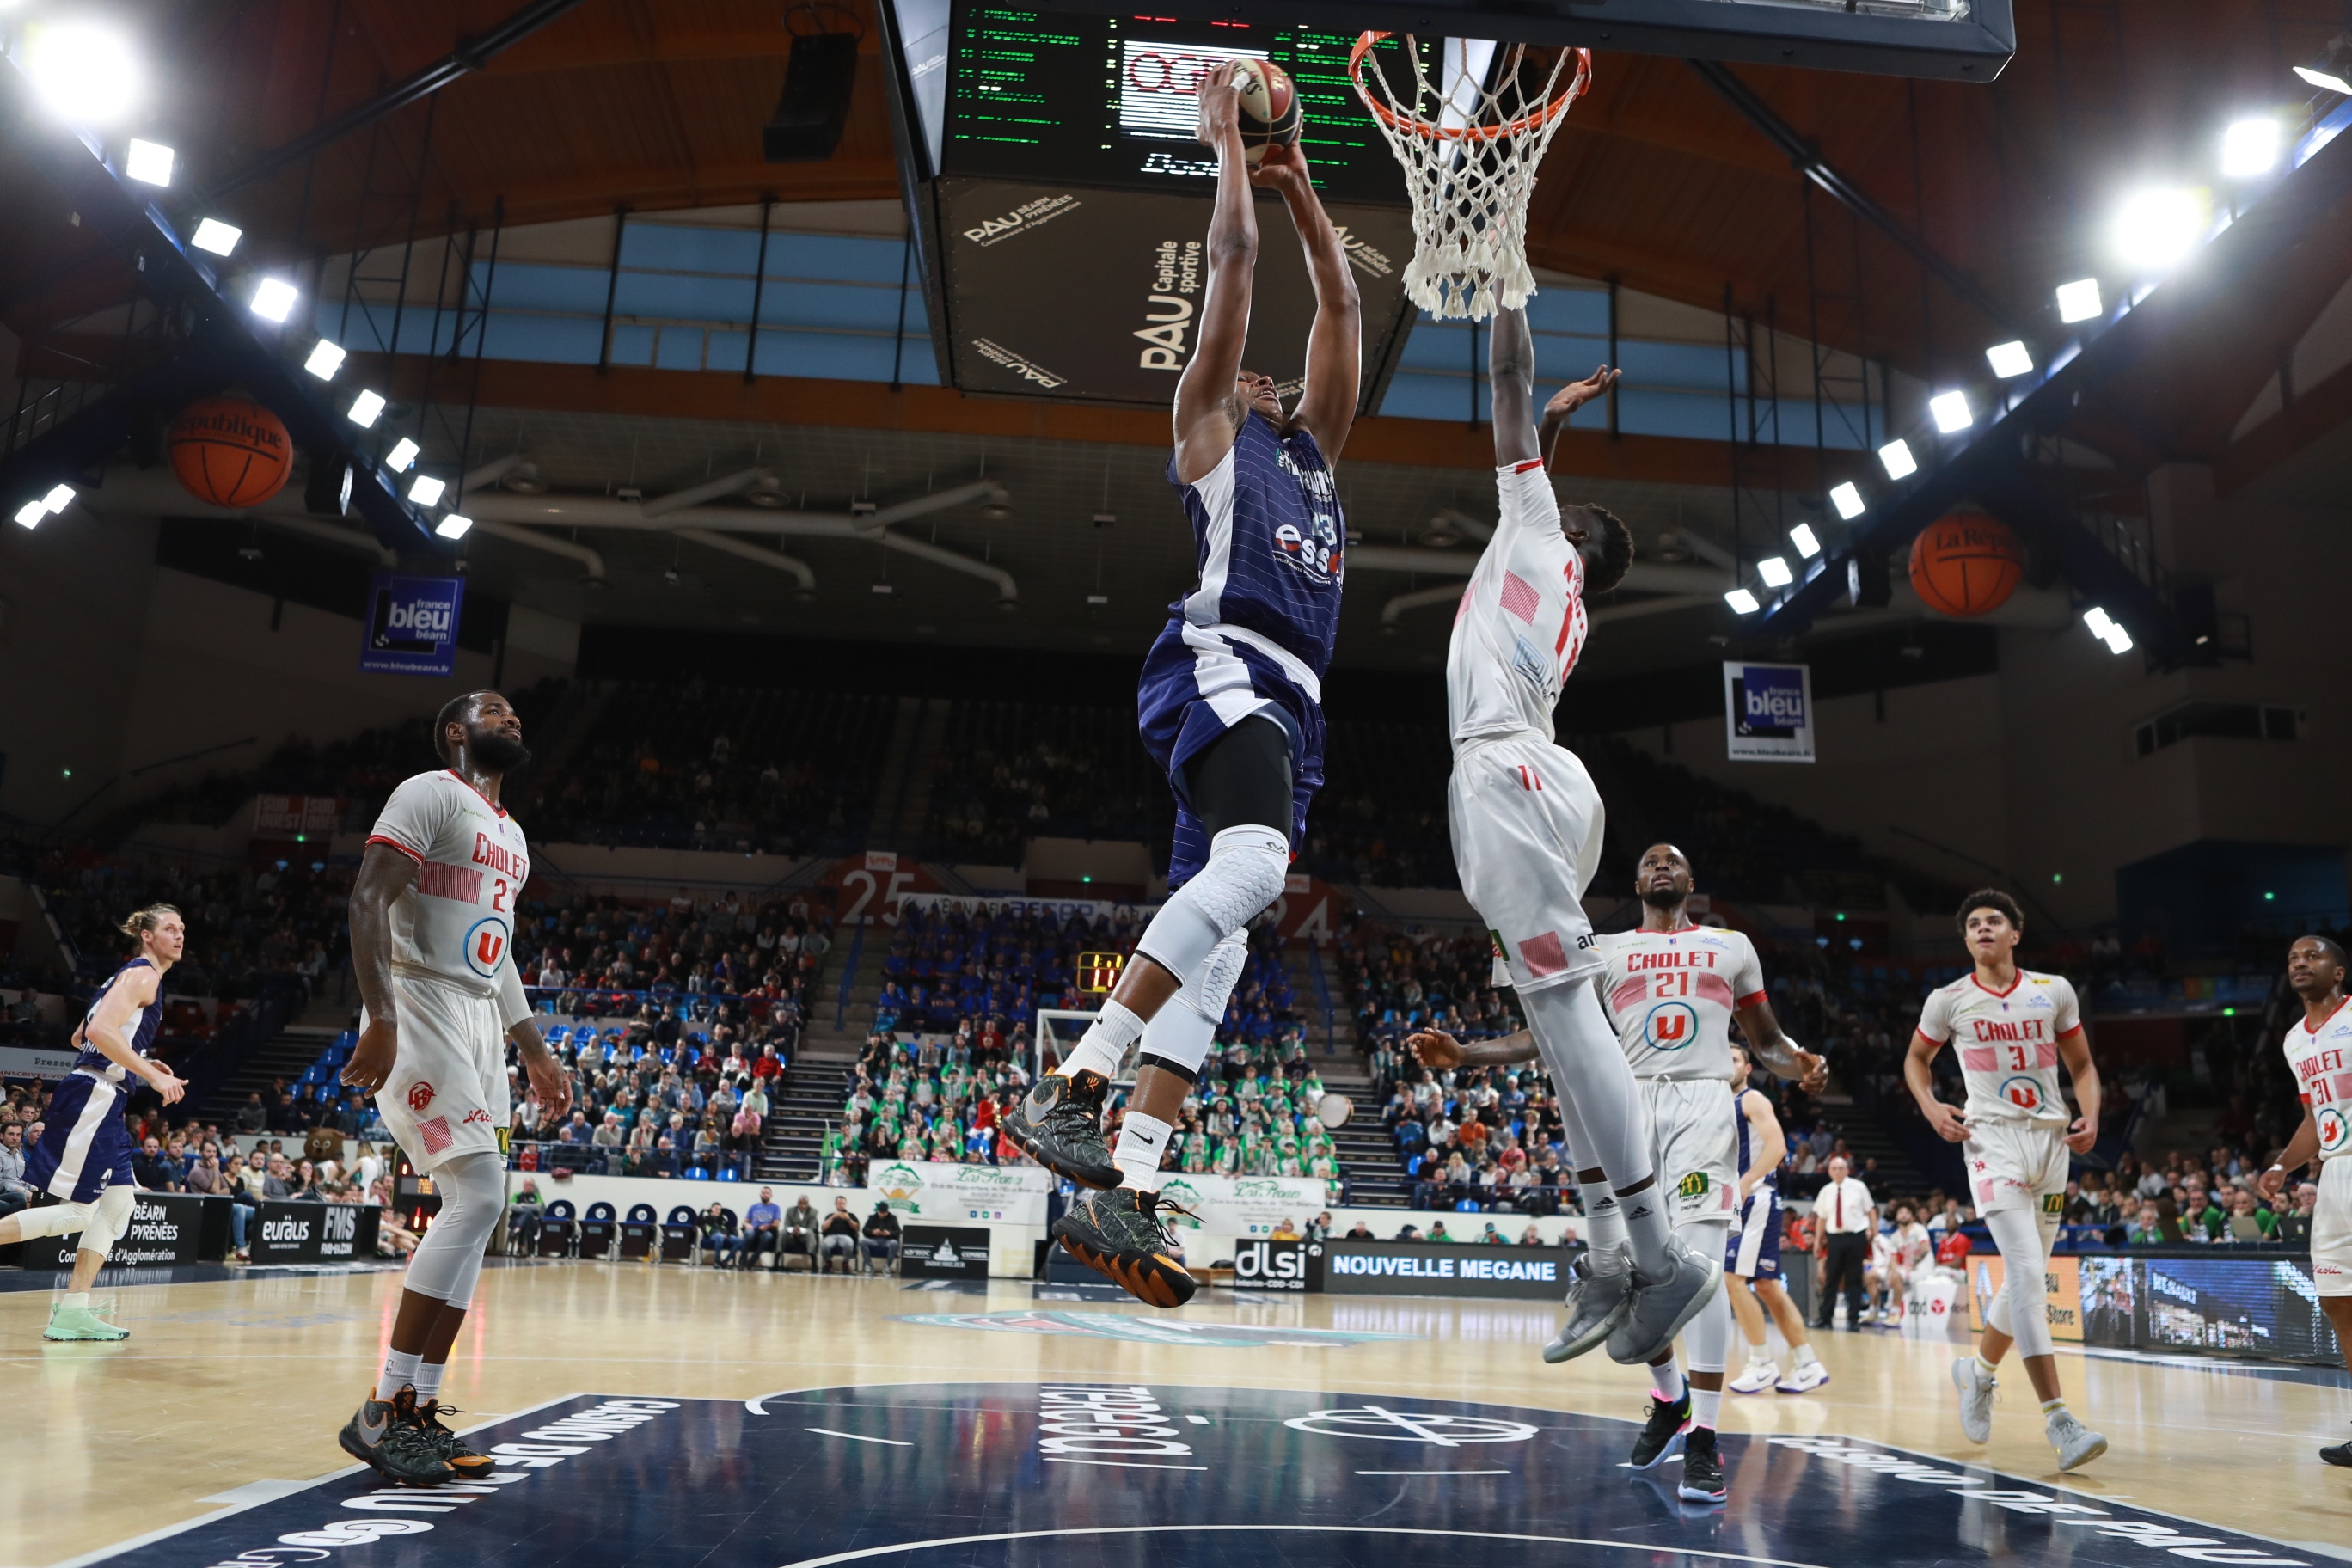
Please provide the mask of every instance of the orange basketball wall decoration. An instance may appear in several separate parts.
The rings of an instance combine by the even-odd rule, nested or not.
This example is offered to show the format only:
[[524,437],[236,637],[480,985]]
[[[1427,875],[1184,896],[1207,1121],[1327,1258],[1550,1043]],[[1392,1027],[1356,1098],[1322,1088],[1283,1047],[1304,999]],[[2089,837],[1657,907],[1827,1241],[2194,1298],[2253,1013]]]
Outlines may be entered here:
[[2008,601],[2022,579],[2025,563],[2023,546],[2009,527],[1982,511],[1959,509],[1937,521],[1914,538],[1908,572],[1913,588],[1930,607],[1948,616],[1965,618],[1989,614]]
[[192,497],[213,507],[242,510],[259,505],[279,492],[292,473],[292,443],[284,424],[268,409],[241,398],[224,396],[199,401],[184,409],[171,426],[168,438],[170,459],[175,477]]

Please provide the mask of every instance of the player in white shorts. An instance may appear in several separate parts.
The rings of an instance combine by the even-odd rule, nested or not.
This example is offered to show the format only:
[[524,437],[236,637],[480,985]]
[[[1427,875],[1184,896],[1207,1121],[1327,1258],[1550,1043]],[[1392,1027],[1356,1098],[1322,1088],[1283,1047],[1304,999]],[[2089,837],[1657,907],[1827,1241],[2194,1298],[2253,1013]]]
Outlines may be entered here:
[[339,1437],[344,1449],[395,1480],[418,1485],[487,1475],[493,1461],[474,1452],[437,1420],[439,1384],[503,1202],[509,1111],[504,1039],[515,1039],[532,1089],[554,1121],[568,1109],[569,1083],[532,1023],[512,953],[513,915],[530,875],[525,835],[499,802],[504,775],[528,760],[518,714],[494,691],[455,698],[439,711],[434,739],[447,768],[410,777],[393,792],[371,833],[351,900],[352,955],[364,1005],[360,1037],[341,1078],[374,1096],[379,1115],[418,1170],[431,1174],[442,1205],[411,1260],[379,1380]]
[[[2319,1191],[2310,1237],[2313,1279],[2322,1308],[2334,1329],[2340,1352],[2352,1357],[2352,1009],[2346,1006],[2347,954],[2342,947],[2326,937],[2305,936],[2293,942],[2288,956],[2288,984],[2305,1006],[2305,1016],[2286,1030],[2282,1047],[2305,1110],[2303,1123],[2256,1184],[2263,1199],[2274,1202],[2288,1179],[2315,1159],[2320,1166]],[[2330,1465],[2352,1467],[2352,1439],[2323,1448],[2320,1457]]]
[[[1963,1430],[1971,1442],[1989,1442],[1996,1368],[2013,1342],[2020,1348],[2063,1471],[2103,1455],[2108,1444],[2069,1412],[2061,1394],[2043,1291],[2046,1261],[2061,1219],[2071,1152],[2086,1152],[2095,1142],[2102,1092],[2073,987],[2063,977],[2022,970],[2013,957],[2022,935],[2022,911],[2007,893],[1985,889],[1963,900],[1957,920],[1974,963],[1973,973],[1928,994],[1905,1062],[1906,1079],[1931,1128],[1949,1142],[1961,1143],[1974,1204],[2004,1260],[2004,1289],[1992,1303],[1978,1352],[1953,1362],[1950,1374],[1960,1391]],[[1958,1051],[1967,1092],[1964,1112],[1937,1099],[1932,1061],[1948,1042]],[[2057,1075],[2062,1058],[2071,1075],[2081,1115],[2071,1120]]]
[[[1687,856],[1669,843],[1645,850],[1636,870],[1635,891],[1644,906],[1641,928],[1596,939],[1605,963],[1601,984],[1622,1053],[1637,1082],[1650,1129],[1654,1163],[1675,1230],[1694,1249],[1713,1259],[1726,1258],[1740,1178],[1729,1026],[1736,1016],[1760,1060],[1817,1091],[1827,1083],[1822,1058],[1800,1049],[1783,1034],[1769,1006],[1753,944],[1739,931],[1694,925],[1686,909],[1696,886]],[[1647,1424],[1633,1447],[1632,1464],[1643,1470],[1682,1454],[1681,1497],[1716,1502],[1727,1495],[1716,1434],[1734,1321],[1727,1296],[1719,1291],[1686,1324],[1688,1373],[1678,1370],[1671,1342],[1649,1359],[1654,1390]],[[1409,1043],[1424,1065],[1502,1065],[1533,1058],[1537,1041],[1527,1032],[1464,1047],[1438,1030],[1414,1035]],[[1597,1170],[1577,1172],[1586,1197],[1591,1279],[1623,1267],[1605,1258],[1623,1246],[1609,1188]],[[1567,1325],[1544,1352],[1547,1362],[1565,1361],[1580,1333],[1589,1279]],[[1571,1168],[1590,1157],[1570,1133]]]
[[[1601,960],[1580,900],[1598,864],[1603,809],[1583,764],[1553,742],[1553,709],[1581,650],[1588,625],[1583,595],[1612,588],[1632,564],[1632,538],[1622,523],[1599,507],[1579,506],[1563,517],[1546,470],[1534,415],[1534,351],[1523,310],[1500,310],[1492,321],[1489,368],[1500,517],[1459,604],[1450,640],[1446,679],[1454,766],[1448,784],[1449,823],[1463,889],[1489,929],[1499,966],[1514,987],[1560,1098],[1570,1146],[1600,1171],[1622,1208],[1625,1246],[1608,1249],[1609,1274],[1591,1282],[1608,1305],[1569,1354],[1608,1342],[1612,1359],[1643,1363],[1670,1347],[1675,1334],[1717,1290],[1721,1253],[1701,1257],[1673,1233],[1658,1186],[1640,1100],[1595,992]],[[1559,394],[1546,411],[1553,430],[1577,403],[1605,392],[1614,374],[1605,369]]]

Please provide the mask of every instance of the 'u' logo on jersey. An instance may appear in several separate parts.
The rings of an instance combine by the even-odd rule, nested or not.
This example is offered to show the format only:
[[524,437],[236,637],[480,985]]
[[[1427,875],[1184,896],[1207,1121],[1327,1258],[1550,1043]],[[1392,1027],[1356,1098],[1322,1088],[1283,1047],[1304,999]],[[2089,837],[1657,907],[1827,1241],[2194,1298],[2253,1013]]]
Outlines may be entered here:
[[506,922],[494,917],[485,917],[470,928],[465,939],[464,956],[468,967],[485,978],[494,977],[500,960],[504,955],[509,938],[509,929]]

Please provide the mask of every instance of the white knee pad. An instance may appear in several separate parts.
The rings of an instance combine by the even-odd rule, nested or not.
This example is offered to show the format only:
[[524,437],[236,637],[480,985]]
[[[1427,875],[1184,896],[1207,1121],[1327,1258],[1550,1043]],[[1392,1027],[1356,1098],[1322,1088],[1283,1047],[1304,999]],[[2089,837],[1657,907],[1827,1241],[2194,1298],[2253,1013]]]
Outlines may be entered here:
[[1229,934],[1212,950],[1208,958],[1183,983],[1176,996],[1147,1023],[1140,1040],[1140,1052],[1197,1074],[1247,960],[1247,936],[1244,929]]
[[67,1235],[79,1231],[87,1233],[95,1205],[68,1202],[47,1206],[22,1210],[16,1216],[22,1238],[26,1240]]
[[[1736,1328],[1727,1289],[1718,1288],[1714,1298],[1685,1329],[1683,1342],[1687,1370],[1694,1373],[1720,1373],[1726,1370]],[[1719,1258],[1726,1255],[1729,1222],[1708,1220],[1681,1226],[1681,1237],[1703,1257]]]
[[504,1205],[504,1163],[497,1154],[486,1151],[446,1160],[433,1173],[442,1202],[440,1210],[412,1257],[404,1281],[406,1289],[452,1305],[466,1306],[479,1272],[483,1252]]
[[1240,930],[1284,892],[1290,860],[1287,835],[1267,826],[1246,825],[1226,828],[1213,837],[1207,864],[1168,900],[1139,939],[1137,951],[1181,978],[1193,976],[1223,940]]
[[135,1205],[135,1189],[127,1185],[114,1185],[105,1189],[93,1205],[91,1215],[85,1225],[78,1247],[78,1250],[107,1255],[127,1231]]

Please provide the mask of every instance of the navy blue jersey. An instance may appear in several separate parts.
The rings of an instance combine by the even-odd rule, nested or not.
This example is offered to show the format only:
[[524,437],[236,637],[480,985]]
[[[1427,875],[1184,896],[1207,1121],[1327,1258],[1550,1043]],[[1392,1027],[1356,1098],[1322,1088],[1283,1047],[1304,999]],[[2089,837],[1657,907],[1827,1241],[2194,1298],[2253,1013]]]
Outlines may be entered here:
[[1280,435],[1262,415],[1247,415],[1225,459],[1195,484],[1178,480],[1171,456],[1169,472],[1195,534],[1198,586],[1171,608],[1171,615],[1195,626],[1234,628],[1264,637],[1307,666],[1319,680],[1332,657],[1341,598],[1346,531],[1330,468],[1308,431]]
[[[155,1002],[133,1012],[124,1029],[124,1037],[134,1053],[142,1057],[148,1056],[160,1026],[162,1011],[160,994]],[[128,1070],[91,1045],[84,1045],[78,1057],[74,1070],[100,1078],[109,1083],[120,1083],[128,1077]],[[148,960],[142,957],[128,961],[99,989],[85,1017],[81,1033],[87,1040],[89,1026],[112,987],[133,971],[152,968]]]
[[[1738,1157],[1735,1171],[1743,1175],[1752,1167],[1755,1157],[1752,1142],[1752,1126],[1743,1110],[1747,1096],[1759,1092],[1750,1088],[1735,1096],[1735,1122],[1738,1137]],[[1759,1193],[1769,1189],[1777,1194],[1777,1166],[1773,1173],[1767,1173],[1758,1184]]]

